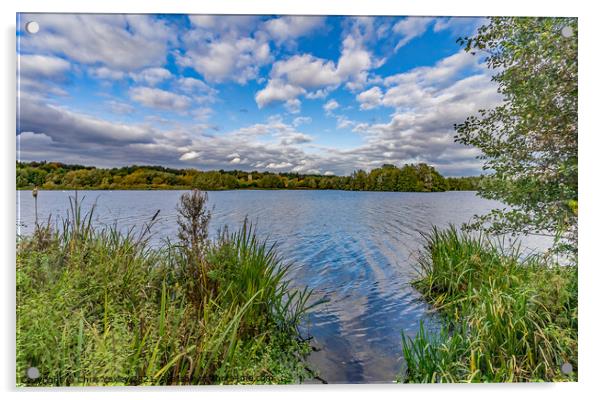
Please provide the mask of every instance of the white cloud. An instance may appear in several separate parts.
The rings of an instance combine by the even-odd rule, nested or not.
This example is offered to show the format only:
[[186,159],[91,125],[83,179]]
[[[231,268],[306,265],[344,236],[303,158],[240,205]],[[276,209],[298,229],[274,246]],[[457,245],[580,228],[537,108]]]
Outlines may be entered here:
[[332,99],[323,105],[323,108],[326,112],[328,114],[335,110],[335,109],[339,108],[340,105],[339,104],[336,100]]
[[324,88],[315,91],[306,93],[305,97],[309,99],[322,99],[326,97],[330,92],[331,90],[328,88]]
[[343,42],[343,48],[341,56],[339,59],[337,69],[337,74],[342,81],[350,80],[347,85],[350,89],[355,90],[362,87],[367,78],[367,72],[373,65],[371,53],[364,48],[362,43],[351,35],[348,35]]
[[[480,164],[475,158],[479,153],[473,148],[468,148],[454,142],[453,124],[463,122],[467,116],[476,114],[479,109],[494,107],[500,103],[501,98],[487,73],[481,73],[462,78],[428,81],[424,76],[443,76],[431,69],[420,68],[408,72],[404,78],[397,76],[395,81],[383,96],[381,104],[396,108],[389,122],[371,124],[363,123],[355,125],[354,130],[365,137],[365,144],[355,150],[371,163],[396,162],[426,162],[436,167],[446,174],[461,174],[470,169],[479,170]],[[438,65],[448,66],[443,59]]]
[[347,118],[346,116],[342,115],[338,115],[336,116],[337,122],[337,129],[344,129],[353,126],[355,123]]
[[68,93],[63,89],[62,84],[68,81],[68,74],[71,69],[71,64],[64,59],[52,56],[36,55],[19,55],[17,67],[18,67],[18,91],[17,96],[22,97],[25,95],[34,95],[40,97],[45,97],[51,94],[54,95],[64,96]]
[[168,44],[175,39],[175,31],[164,21],[149,15],[107,14],[37,14],[22,16],[21,21],[36,20],[42,29],[35,35],[23,35],[21,41],[22,50],[63,56],[80,63],[89,64],[99,64],[115,70],[132,71],[143,67],[164,64],[166,57]]
[[484,65],[480,64],[478,58],[462,50],[452,55],[439,60],[434,66],[426,66],[414,68],[410,71],[390,76],[384,79],[384,86],[390,86],[404,83],[409,84],[414,83],[418,84],[439,85],[448,82],[456,77],[462,71],[466,69],[483,72],[486,68]]
[[426,106],[425,101],[433,102],[435,98],[434,94],[459,79],[460,75],[467,72],[483,74],[486,68],[479,61],[478,57],[473,56],[461,50],[457,53],[439,60],[434,66],[417,67],[409,71],[384,78],[383,84],[387,88],[384,94],[380,87],[375,86],[357,95],[356,99],[360,104],[360,108],[364,110],[374,108],[381,105],[393,108],[413,108],[421,106]]
[[131,114],[135,111],[135,107],[129,104],[122,102],[114,100],[110,100],[105,103],[109,106],[109,108],[113,113],[120,114]]
[[289,168],[293,166],[294,165],[289,162],[283,162],[277,163],[271,162],[273,163],[268,163],[266,166],[267,169],[284,169]]
[[43,78],[63,78],[66,73],[70,70],[70,63],[64,59],[52,56],[36,55],[19,55],[18,60],[19,71],[18,72],[20,77],[30,77],[38,79]]
[[356,123],[344,115],[336,115],[333,111],[340,108],[340,104],[336,100],[332,99],[323,105],[323,109],[325,110],[326,115],[331,116],[336,118],[337,122],[337,129],[344,129],[352,126]]
[[201,155],[201,153],[193,151],[190,151],[185,153],[180,156],[179,160],[184,161],[188,161],[198,159]]
[[380,104],[383,94],[380,88],[376,86],[361,93],[356,96],[356,100],[360,103],[360,109],[365,110],[371,109],[376,107]]
[[277,79],[282,79],[295,86],[303,88],[320,88],[325,86],[336,85],[340,84],[340,78],[337,73],[337,68],[333,61],[320,59],[309,54],[302,54],[293,56],[285,60],[279,61],[274,64],[271,71],[270,76]]
[[359,90],[367,83],[369,69],[379,65],[373,59],[372,55],[365,47],[363,41],[349,33],[343,40],[341,54],[336,64],[331,60],[319,58],[309,54],[294,55],[287,59],[278,61],[273,65],[268,83],[265,88],[256,93],[256,100],[260,108],[273,101],[287,101],[295,98],[302,94],[306,94],[310,98],[322,97],[330,91],[346,82],[347,88],[351,90]]
[[270,103],[276,101],[287,101],[295,98],[306,91],[303,88],[286,83],[281,80],[270,80],[267,86],[262,90],[256,93],[255,99],[260,109],[261,108]]
[[296,127],[297,127],[304,124],[308,124],[312,122],[312,118],[310,117],[296,117],[293,121],[293,126]]
[[182,111],[188,109],[190,105],[190,98],[186,96],[180,95],[160,89],[145,87],[135,87],[130,89],[129,93],[131,98],[141,104],[148,107],[160,109]]
[[301,101],[298,99],[290,99],[286,101],[285,106],[288,112],[292,114],[296,114],[300,112],[301,110]]
[[188,17],[193,27],[199,28],[198,34],[202,33],[208,36],[213,36],[218,35],[222,36],[233,35],[238,36],[248,34],[255,30],[260,20],[260,16],[248,15],[189,15]]
[[200,51],[188,51],[185,56],[180,58],[180,65],[191,67],[201,74],[209,81],[220,82],[233,80],[239,83],[244,83],[256,77],[260,66],[270,62],[270,51],[268,43],[262,43],[250,38],[243,38],[233,41],[213,42]]
[[206,107],[202,107],[193,111],[192,114],[196,120],[204,121],[207,120],[213,113],[213,109]]
[[283,122],[280,116],[273,116],[268,119],[267,123],[262,123],[256,124],[242,128],[231,133],[231,137],[236,137],[244,141],[250,138],[256,138],[261,137],[272,141],[284,146],[295,144],[308,143],[314,139],[310,136],[297,131],[294,125],[290,125]]
[[155,67],[153,68],[148,68],[136,73],[131,74],[132,78],[135,82],[142,83],[152,86],[154,86],[166,80],[171,79],[172,75],[170,71],[164,68]]
[[479,26],[487,24],[487,18],[461,17],[443,17],[441,18],[437,18],[433,28],[433,32],[439,32],[445,30],[449,30],[452,34],[457,36],[474,34],[476,30]]
[[201,80],[195,78],[189,77],[180,77],[176,82],[177,87],[182,90],[189,93],[195,92],[200,93],[217,94],[217,90],[214,89]]
[[195,28],[183,36],[186,47],[185,53],[177,55],[177,61],[181,66],[193,68],[204,77],[206,81],[215,82],[233,81],[243,84],[257,77],[260,67],[272,61],[270,48],[265,35],[258,34],[250,37],[250,31],[256,27],[258,17],[236,16],[221,17],[209,16],[190,16],[191,22]]
[[106,67],[92,67],[87,69],[88,74],[92,77],[97,79],[114,80],[119,80],[123,79],[126,75],[124,72],[118,70],[114,70]]
[[264,28],[277,43],[281,43],[285,41],[306,35],[324,26],[325,17],[319,16],[283,16],[283,17],[271,19],[264,23]]
[[428,27],[434,19],[429,17],[406,17],[406,18],[396,23],[393,27],[393,32],[401,36],[401,38],[398,42],[395,48],[396,52],[400,48],[404,46],[408,43],[413,39],[420,36],[425,33]]

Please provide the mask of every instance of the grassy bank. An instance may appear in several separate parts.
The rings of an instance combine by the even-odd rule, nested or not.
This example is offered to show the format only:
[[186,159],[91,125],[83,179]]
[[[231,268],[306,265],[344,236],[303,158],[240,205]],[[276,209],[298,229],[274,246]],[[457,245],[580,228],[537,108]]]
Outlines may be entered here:
[[[207,226],[210,216],[204,207],[207,198],[198,192],[183,196],[180,206],[180,232],[177,243],[169,243],[159,249],[148,245],[152,221],[139,232],[120,233],[116,228],[96,229],[91,224],[92,214],[82,215],[78,203],[72,204],[70,216],[61,227],[39,227],[31,237],[21,239],[17,245],[17,379],[19,385],[87,385],[265,383],[295,383],[313,376],[304,362],[311,348],[297,329],[307,308],[309,292],[291,289],[285,276],[287,269],[273,249],[257,238],[251,226],[245,224],[235,233],[223,232],[215,242],[207,240]],[[29,367],[37,367],[41,377],[36,380],[27,379],[26,372]]]
[[[426,237],[427,243],[419,261],[419,278],[412,283],[442,316],[444,326],[439,334],[428,332],[423,326],[413,339],[403,335],[403,352],[407,364],[401,379],[406,382],[509,382],[532,381],[577,381],[577,267],[551,266],[536,257],[520,258],[517,250],[503,250],[484,237],[473,237],[457,231],[452,227],[446,230],[434,230]],[[566,374],[560,369],[564,363],[570,363],[573,372]]]

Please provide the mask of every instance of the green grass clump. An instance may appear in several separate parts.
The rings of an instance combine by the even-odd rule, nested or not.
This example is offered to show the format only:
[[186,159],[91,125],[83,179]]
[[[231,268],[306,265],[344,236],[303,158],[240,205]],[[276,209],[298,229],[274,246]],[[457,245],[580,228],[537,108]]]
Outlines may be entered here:
[[[426,246],[419,259],[418,278],[412,283],[442,316],[444,326],[439,334],[428,332],[422,325],[413,340],[403,334],[402,343],[406,365],[401,380],[408,382],[514,382],[537,381],[577,381],[577,266],[546,265],[546,261],[535,256],[521,257],[517,249],[506,249],[483,236],[470,236],[451,227],[445,230],[434,229],[425,236]],[[561,365],[568,362],[573,366],[573,372],[567,375],[562,373]]]
[[[31,237],[19,239],[17,247],[17,384],[22,385],[137,385],[279,383],[295,383],[311,377],[313,373],[306,367],[305,358],[310,353],[310,344],[299,333],[297,327],[307,308],[309,291],[291,289],[285,276],[287,269],[273,249],[258,239],[252,227],[245,223],[241,229],[233,234],[223,233],[217,241],[209,242],[201,235],[195,251],[180,242],[159,248],[148,246],[150,226],[141,233],[120,233],[115,227],[98,229],[91,225],[92,212],[83,216],[76,202],[60,229],[39,226]],[[30,381],[25,374],[30,366],[40,370],[40,379]],[[207,228],[189,220],[197,233]]]

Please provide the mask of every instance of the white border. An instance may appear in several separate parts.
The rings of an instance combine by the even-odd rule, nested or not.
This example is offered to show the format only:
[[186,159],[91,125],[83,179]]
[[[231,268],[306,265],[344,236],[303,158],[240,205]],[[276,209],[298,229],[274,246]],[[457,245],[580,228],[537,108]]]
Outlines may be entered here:
[[597,122],[600,88],[600,17],[593,7],[594,2],[556,1],[528,2],[524,0],[506,0],[494,2],[479,0],[405,0],[357,0],[225,0],[214,2],[147,0],[98,0],[94,3],[80,0],[3,0],[0,4],[2,59],[0,110],[4,128],[1,147],[3,220],[0,240],[3,258],[1,325],[2,362],[0,366],[1,387],[10,397],[81,398],[82,394],[71,388],[45,392],[38,390],[16,390],[14,386],[15,332],[14,308],[15,222],[16,205],[15,182],[15,12],[183,13],[377,15],[444,15],[467,16],[496,15],[549,16],[578,16],[579,20],[580,130],[580,259],[579,288],[580,292],[579,383],[571,384],[423,385],[404,386],[382,385],[351,385],[284,387],[207,387],[116,389],[89,389],[84,396],[88,399],[104,398],[108,394],[114,398],[131,397],[165,400],[166,396],[182,398],[229,395],[248,398],[297,398],[342,396],[362,399],[373,394],[391,398],[408,397],[445,399],[475,397],[493,399],[529,396],[566,399],[580,397],[598,391],[601,354],[599,342],[601,308],[599,287],[602,282],[600,254],[594,250],[599,247],[600,213],[600,157],[602,133]]

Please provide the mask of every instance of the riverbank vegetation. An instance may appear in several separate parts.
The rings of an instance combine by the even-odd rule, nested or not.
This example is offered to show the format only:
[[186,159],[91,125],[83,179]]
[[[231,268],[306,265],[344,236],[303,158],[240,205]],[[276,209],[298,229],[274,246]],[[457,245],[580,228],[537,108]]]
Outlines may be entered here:
[[[183,195],[179,209],[179,241],[159,248],[149,246],[152,221],[136,234],[133,229],[121,234],[117,227],[99,229],[92,226],[92,212],[82,216],[78,202],[73,201],[69,216],[60,227],[38,226],[31,237],[21,238],[17,245],[17,379],[19,385],[97,385],[259,383],[296,383],[315,376],[304,363],[311,347],[300,331],[302,319],[308,307],[309,290],[291,288],[286,278],[287,267],[272,248],[256,237],[253,229],[247,222],[234,234],[224,230],[214,242],[206,238],[210,215],[205,208],[206,196],[195,191]],[[26,372],[31,366],[39,369],[40,379],[27,379]]]
[[442,326],[440,333],[429,332],[423,325],[414,339],[403,335],[403,350],[406,366],[401,379],[406,382],[483,382],[570,381],[577,380],[577,327],[578,323],[577,268],[572,266],[557,266],[537,256],[522,257],[518,248],[505,248],[483,235],[470,235],[451,227],[445,231],[436,229],[425,235],[426,245],[419,259],[418,278],[412,283],[441,316]]
[[390,164],[386,164],[369,172],[359,170],[348,176],[335,176],[311,174],[232,171],[201,171],[194,169],[176,169],[157,166],[135,166],[107,169],[65,164],[58,162],[17,162],[17,189],[30,189],[36,186],[45,189],[101,189],[119,190],[136,189],[188,189],[211,190],[252,189],[298,189],[376,191],[434,192],[450,190],[477,190],[481,177],[457,177],[445,178],[432,167],[425,164],[405,165],[400,168]]
[[[426,245],[418,266],[418,278],[412,283],[443,317],[443,328],[439,336],[422,329],[414,338],[403,336],[403,350],[407,366],[401,380],[412,382],[481,382],[577,380],[578,293],[577,284],[578,183],[577,78],[577,18],[538,18],[494,17],[473,36],[458,40],[468,53],[483,55],[504,100],[500,105],[470,117],[456,127],[456,141],[480,149],[485,170],[493,171],[480,183],[478,195],[503,202],[506,206],[483,215],[464,227],[471,231],[459,233],[453,227],[445,231],[434,230],[426,236]],[[530,234],[551,236],[555,242],[547,254],[563,257],[521,256],[519,250],[492,244],[492,236]],[[562,266],[553,260],[563,259]]]

